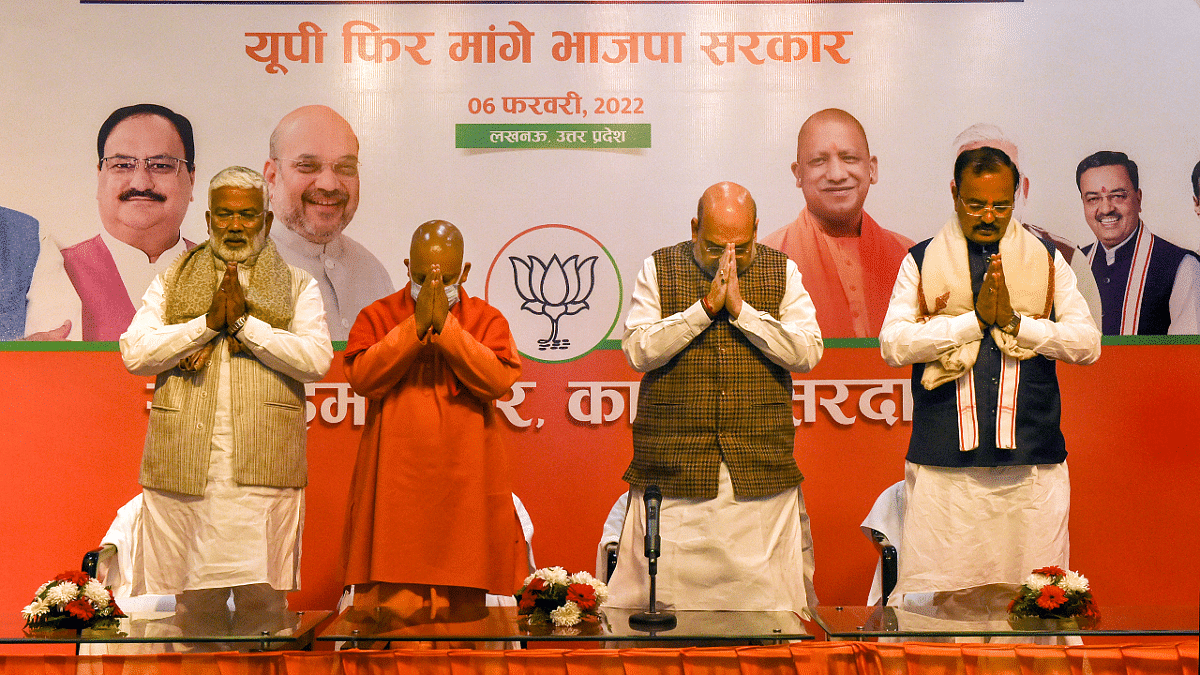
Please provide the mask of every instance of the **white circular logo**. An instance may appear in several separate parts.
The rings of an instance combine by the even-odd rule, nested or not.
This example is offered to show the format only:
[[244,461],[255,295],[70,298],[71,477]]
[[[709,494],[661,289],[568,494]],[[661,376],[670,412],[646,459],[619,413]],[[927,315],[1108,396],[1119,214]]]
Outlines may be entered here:
[[527,358],[543,362],[562,362],[576,359],[590,352],[609,336],[620,316],[623,291],[620,273],[613,258],[599,240],[581,229],[559,224],[548,224],[531,228],[518,234],[502,247],[489,268],[485,285],[485,300],[503,313],[510,325],[520,353]]

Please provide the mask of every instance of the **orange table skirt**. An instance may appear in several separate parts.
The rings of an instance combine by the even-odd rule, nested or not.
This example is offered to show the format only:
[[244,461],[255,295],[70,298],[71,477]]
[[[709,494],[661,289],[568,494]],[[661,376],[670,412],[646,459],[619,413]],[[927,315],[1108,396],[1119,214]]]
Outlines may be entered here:
[[825,642],[766,647],[599,650],[540,649],[503,651],[417,650],[187,654],[107,656],[0,655],[0,675],[1197,675],[1197,640],[1175,643],[1065,647],[1025,645]]

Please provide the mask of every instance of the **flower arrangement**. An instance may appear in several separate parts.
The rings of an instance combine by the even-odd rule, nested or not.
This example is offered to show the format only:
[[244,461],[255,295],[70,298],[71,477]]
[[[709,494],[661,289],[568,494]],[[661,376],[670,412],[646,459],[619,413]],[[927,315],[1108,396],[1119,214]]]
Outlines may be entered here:
[[608,597],[607,585],[585,572],[570,574],[561,567],[541,568],[525,579],[522,589],[516,595],[519,615],[528,615],[528,625],[535,626],[552,624],[558,627],[568,627],[583,623],[599,623],[599,607]]
[[1100,620],[1100,613],[1091,593],[1087,578],[1075,571],[1065,571],[1055,565],[1034,570],[1019,589],[1017,595],[1009,604],[1010,623],[1023,620],[1075,620],[1081,627],[1094,625]]
[[28,628],[67,629],[105,627],[115,624],[116,619],[125,615],[115,602],[112,592],[98,581],[82,571],[66,571],[40,586],[35,593],[34,601],[21,612]]

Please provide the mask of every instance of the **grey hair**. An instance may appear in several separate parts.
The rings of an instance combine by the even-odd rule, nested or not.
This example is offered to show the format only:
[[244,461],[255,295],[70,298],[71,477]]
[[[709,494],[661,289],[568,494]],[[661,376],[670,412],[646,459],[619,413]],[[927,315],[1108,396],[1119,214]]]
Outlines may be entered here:
[[263,199],[263,212],[269,210],[270,204],[269,189],[266,181],[262,174],[249,168],[238,166],[231,166],[219,172],[209,181],[209,195],[218,188],[229,187],[247,189],[256,189],[261,191]]

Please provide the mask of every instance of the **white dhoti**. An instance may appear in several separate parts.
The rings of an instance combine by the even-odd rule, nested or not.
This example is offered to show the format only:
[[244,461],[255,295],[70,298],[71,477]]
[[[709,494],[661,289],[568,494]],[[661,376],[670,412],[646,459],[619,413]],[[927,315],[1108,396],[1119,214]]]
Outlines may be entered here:
[[1011,585],[1013,592],[1035,568],[1053,565],[1068,569],[1069,559],[1068,521],[1070,502],[1070,485],[1067,464],[965,468],[933,467],[906,462],[906,509],[903,538],[899,550],[899,577],[893,598],[908,593],[957,591],[996,584]]
[[204,496],[192,496],[146,488],[135,556],[133,580],[134,594],[178,595],[188,591],[265,584],[277,591],[293,591],[299,588],[304,489],[238,485],[233,479],[233,449],[229,362],[227,348],[223,341],[212,357],[222,359],[207,483]]
[[[659,609],[696,610],[789,611],[809,618],[808,607],[817,604],[812,582],[814,565],[808,519],[799,487],[763,498],[735,498],[727,466],[721,463],[716,499],[663,498],[660,514],[661,552],[658,562],[655,603]],[[629,507],[623,524],[616,570],[609,582],[610,595],[606,606],[635,609],[648,607],[649,595],[648,561],[644,555],[645,516],[643,491],[635,488],[630,491]]]

